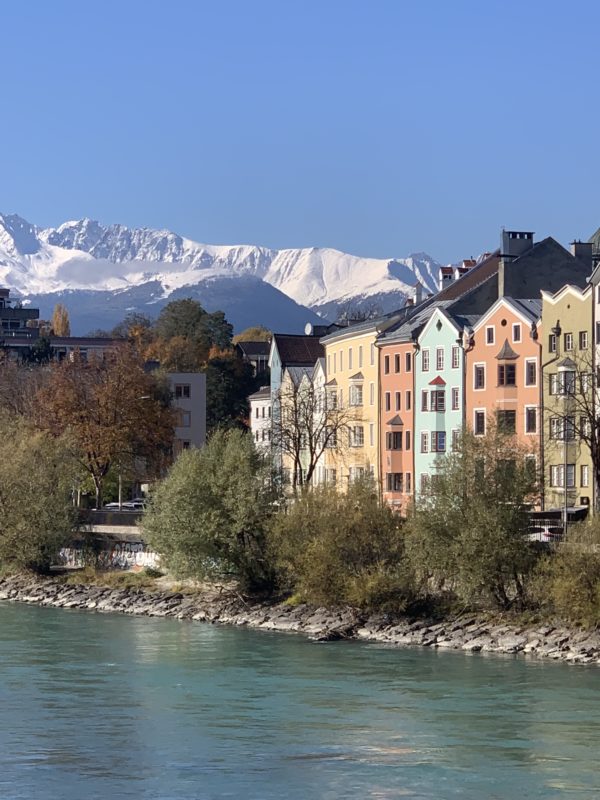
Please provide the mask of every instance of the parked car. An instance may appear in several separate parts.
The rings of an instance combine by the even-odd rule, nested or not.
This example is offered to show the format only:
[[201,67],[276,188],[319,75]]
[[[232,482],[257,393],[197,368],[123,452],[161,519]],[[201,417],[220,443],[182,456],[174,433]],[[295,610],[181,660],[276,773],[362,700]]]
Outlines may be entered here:
[[563,533],[561,529],[555,528],[548,525],[543,525],[530,528],[530,532],[526,536],[527,541],[543,542],[547,543],[560,541],[563,537]]

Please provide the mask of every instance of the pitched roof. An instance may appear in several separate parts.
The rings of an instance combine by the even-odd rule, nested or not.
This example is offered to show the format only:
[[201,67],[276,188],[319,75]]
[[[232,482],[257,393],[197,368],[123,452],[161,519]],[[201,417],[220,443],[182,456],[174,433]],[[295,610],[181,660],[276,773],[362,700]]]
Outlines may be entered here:
[[308,365],[312,366],[318,359],[324,356],[324,349],[317,337],[302,335],[280,334],[274,334],[274,340],[283,366],[293,366]]
[[403,422],[400,416],[399,415],[395,415],[394,417],[389,420],[386,424],[388,426],[403,426]]
[[513,350],[508,341],[506,338],[502,347],[496,356],[496,360],[515,360],[519,357],[517,353]]
[[446,384],[442,377],[438,375],[431,381],[430,381],[429,385],[440,386],[445,386]]
[[252,394],[247,399],[251,401],[254,400],[262,400],[270,398],[271,394],[270,386],[263,386],[257,391]]
[[359,372],[355,374],[351,376],[350,376],[349,380],[352,381],[359,381],[364,380],[364,376],[362,372]]

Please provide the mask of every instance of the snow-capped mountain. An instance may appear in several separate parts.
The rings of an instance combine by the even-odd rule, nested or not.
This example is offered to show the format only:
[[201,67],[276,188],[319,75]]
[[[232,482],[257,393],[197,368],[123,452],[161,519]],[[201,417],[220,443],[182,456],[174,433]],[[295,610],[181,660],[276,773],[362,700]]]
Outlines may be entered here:
[[332,318],[344,307],[376,302],[386,311],[400,306],[418,279],[428,291],[436,291],[440,265],[422,252],[403,259],[374,259],[352,256],[330,248],[275,250],[252,245],[218,246],[201,244],[166,230],[134,229],[118,224],[106,226],[89,219],[66,222],[56,228],[39,228],[15,215],[0,215],[0,282],[44,309],[43,297],[55,301],[60,297],[68,304],[74,329],[78,302],[86,307],[85,319],[87,328],[106,326],[114,312],[120,316],[131,307],[154,316],[170,298],[193,295],[212,311],[216,300],[237,328],[258,322],[280,330],[299,330],[318,313]]

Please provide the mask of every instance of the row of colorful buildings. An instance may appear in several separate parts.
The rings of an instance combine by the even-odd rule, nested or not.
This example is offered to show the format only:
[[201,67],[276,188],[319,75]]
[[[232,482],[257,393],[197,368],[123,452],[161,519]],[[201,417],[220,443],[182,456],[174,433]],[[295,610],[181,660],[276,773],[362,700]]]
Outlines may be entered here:
[[[414,497],[435,479],[440,455],[453,450],[463,429],[469,428],[477,435],[484,435],[492,423],[516,435],[543,477],[540,504],[544,509],[595,504],[594,454],[597,359],[600,343],[600,276],[592,242],[573,242],[569,251],[551,237],[535,243],[532,232],[502,231],[500,248],[476,261],[469,261],[440,275],[440,292],[425,297],[419,284],[403,308],[380,317],[356,323],[307,328],[305,336],[274,334],[269,357],[271,384],[251,398],[253,431],[258,445],[270,448],[280,467],[289,475],[310,469],[310,483],[327,482],[342,485],[368,472],[375,478],[386,501],[402,513]],[[283,439],[291,425],[285,411],[286,399],[303,390],[316,398],[312,428],[299,440],[307,455],[296,458]],[[327,420],[334,413],[345,429],[328,433]]]

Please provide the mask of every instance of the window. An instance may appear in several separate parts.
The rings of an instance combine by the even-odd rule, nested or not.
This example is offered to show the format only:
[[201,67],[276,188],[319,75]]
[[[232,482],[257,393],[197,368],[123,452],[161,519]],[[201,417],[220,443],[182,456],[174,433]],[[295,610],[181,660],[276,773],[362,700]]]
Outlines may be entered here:
[[475,365],[474,370],[474,390],[480,390],[485,388],[485,365]]
[[564,418],[564,435],[566,440],[571,441],[575,439],[575,416],[568,416]]
[[363,388],[362,384],[351,384],[349,392],[349,401],[351,406],[363,406]]
[[327,358],[327,370],[328,374],[331,374],[331,355],[328,355]]
[[175,399],[189,399],[191,396],[191,388],[189,384],[175,384]]
[[339,361],[340,371],[343,371],[344,368],[343,363],[343,351],[340,351],[339,354]]
[[411,408],[411,391],[407,390],[405,394],[405,410],[410,412]]
[[423,493],[428,492],[430,484],[429,475],[426,473],[422,473],[420,477],[420,491]]
[[498,367],[498,386],[516,386],[516,364],[500,364]]
[[455,369],[459,368],[460,363],[459,348],[458,346],[452,346],[452,368]]
[[403,492],[403,473],[387,473],[386,478],[386,485],[387,491],[392,492]]
[[333,367],[334,375],[337,371],[337,355],[335,352],[333,355]]
[[580,381],[581,391],[582,394],[586,394],[589,390],[591,385],[591,375],[587,373],[583,373],[580,377]]
[[495,330],[494,326],[490,326],[486,327],[486,344],[489,345],[493,345],[495,342]]
[[255,410],[255,417],[258,418],[259,418],[259,407],[257,406]]
[[405,473],[405,489],[406,493],[410,493],[411,491],[411,474],[412,473],[409,472]]
[[589,486],[589,466],[584,464],[580,468],[580,485],[585,488]]
[[499,410],[497,413],[498,427],[499,431],[505,433],[515,433],[516,429],[516,410]]
[[564,371],[559,373],[559,378],[558,382],[559,394],[564,395],[564,394],[571,395],[575,393],[575,380],[576,376],[574,371]]
[[459,429],[453,429],[452,432],[452,448],[453,450],[457,450],[459,446],[460,442],[461,430]]
[[375,429],[374,423],[370,423],[369,428],[369,443],[371,447],[373,447],[375,443],[374,438],[374,427]]
[[348,367],[350,370],[353,369],[353,351],[352,347],[350,347],[348,353]]
[[407,430],[406,432],[405,430],[405,450],[409,451],[411,448],[411,432]]
[[554,334],[550,334],[549,337],[548,344],[548,348],[550,353],[556,353],[557,346],[556,335]]
[[485,411],[475,411],[474,418],[474,429],[475,435],[485,435]]
[[329,448],[333,448],[337,447],[337,430],[331,427],[325,428],[325,438],[326,436],[325,446]]
[[432,411],[443,412],[445,411],[445,390],[435,390],[431,392],[431,397],[430,408]]
[[423,411],[427,411],[428,409],[428,393],[425,389],[422,392],[422,397],[421,410]]
[[337,409],[337,394],[335,390],[332,390],[327,393],[327,407],[332,410]]
[[264,419],[266,415],[266,408],[263,406],[261,410],[262,412],[261,416],[262,416],[263,420]]
[[386,392],[385,395],[385,411],[390,411],[391,409],[391,396],[390,392]]
[[363,347],[361,344],[358,349],[358,367],[361,368],[363,367]]
[[421,435],[421,452],[424,453],[428,453],[429,451],[429,436],[428,432],[422,432]]
[[580,416],[580,425],[579,432],[581,438],[589,438],[591,434],[591,420],[586,416]]
[[534,407],[526,407],[525,412],[525,432],[530,434],[532,433],[536,433],[537,429],[537,409]]
[[436,348],[436,368],[439,372],[444,369],[444,348]]
[[187,450],[190,449],[191,445],[191,443],[189,440],[185,440],[183,441],[182,442],[182,448],[183,450]]
[[452,410],[459,410],[460,397],[459,392],[459,387],[453,387],[451,391],[452,391]]
[[390,370],[390,358],[388,354],[384,358],[384,372],[385,374],[389,374]]
[[431,435],[431,452],[445,452],[446,448],[446,431],[434,431]]
[[412,357],[411,353],[407,352],[405,355],[405,371],[407,372],[411,372],[412,370]]
[[586,331],[580,331],[579,334],[579,348],[580,350],[584,350],[588,348],[588,332]]
[[[550,468],[550,485],[553,487],[564,487],[564,464],[559,465],[552,465]],[[575,486],[575,464],[567,464],[567,488],[571,488]]]
[[397,432],[393,431],[386,434],[386,450],[402,450],[402,432]]
[[550,439],[562,439],[562,418],[558,417],[551,417],[549,423],[549,429]]
[[337,482],[337,472],[335,468],[328,468],[326,471],[326,481],[334,486]]
[[400,412],[401,408],[401,392],[397,391],[396,393],[395,391],[395,410]]
[[370,384],[369,398],[370,406],[374,405],[375,399],[375,385],[372,381]]
[[364,430],[363,426],[354,426],[351,430],[351,446],[356,447],[360,447],[364,446]]
[[535,386],[537,383],[537,364],[535,360],[527,360],[525,363],[525,386]]
[[425,348],[422,352],[422,371],[425,372],[429,371],[429,350]]
[[517,343],[521,342],[521,324],[515,323],[512,327],[512,335],[513,343]]
[[401,359],[400,354],[395,354],[394,359],[394,365],[395,373],[400,373],[401,367]]
[[372,367],[375,363],[375,346],[373,342],[370,346],[370,364]]
[[565,333],[564,336],[564,346],[565,352],[572,351],[573,349],[573,334],[571,333]]
[[[191,413],[188,411],[182,411],[180,415],[180,427],[191,427]],[[263,410],[264,412],[264,407]]]

